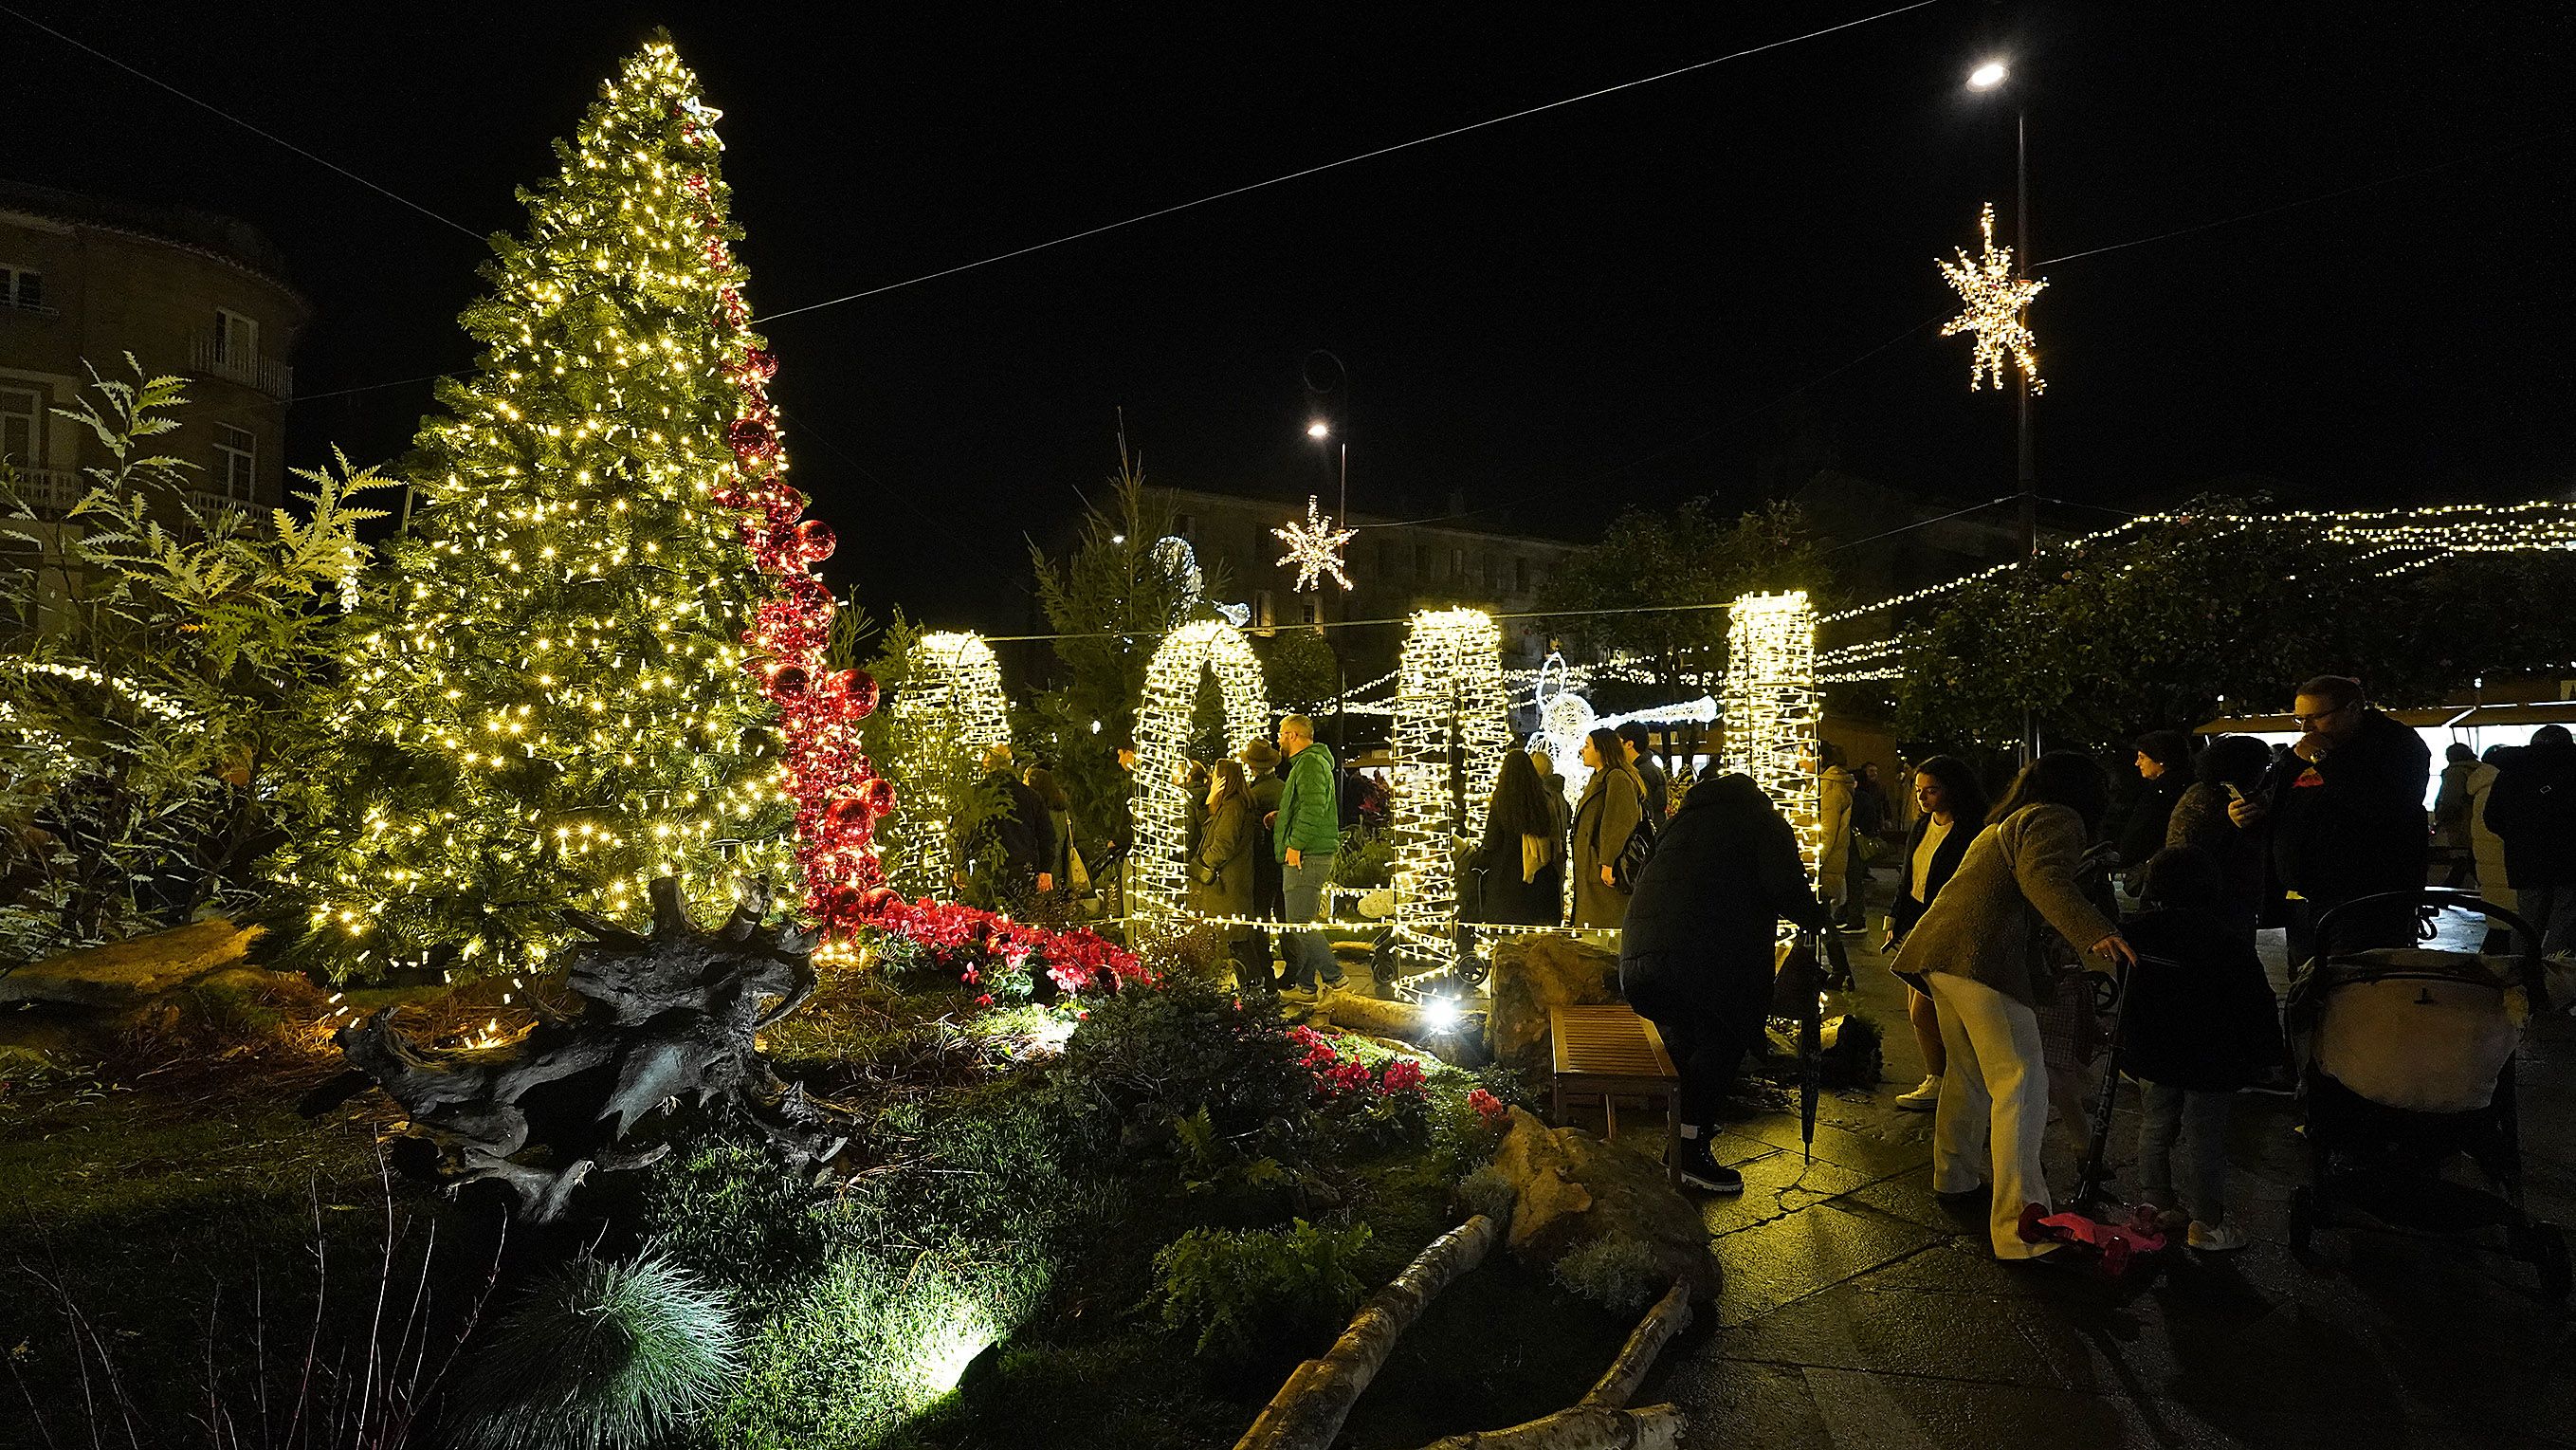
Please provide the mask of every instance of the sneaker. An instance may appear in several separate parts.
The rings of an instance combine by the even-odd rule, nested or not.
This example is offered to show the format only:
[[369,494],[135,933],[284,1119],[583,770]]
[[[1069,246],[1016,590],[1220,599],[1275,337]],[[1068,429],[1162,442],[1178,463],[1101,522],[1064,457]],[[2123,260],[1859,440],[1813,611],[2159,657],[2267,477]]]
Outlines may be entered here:
[[1898,1110],[1911,1112],[1930,1112],[1936,1109],[1940,1094],[1941,1080],[1938,1076],[1926,1076],[1916,1088],[1897,1096],[1893,1101]]
[[2222,1224],[2214,1226],[2195,1221],[2188,1225],[2186,1241],[2191,1249],[2204,1252],[2226,1252],[2239,1250],[2247,1246],[2250,1241],[2242,1231],[2230,1225]]
[[1288,1003],[1300,1005],[1314,1005],[1320,1001],[1322,995],[1316,988],[1301,986],[1291,986],[1281,990],[1278,995],[1281,1000]]
[[1716,1163],[1703,1140],[1692,1139],[1682,1142],[1681,1177],[1685,1184],[1719,1195],[1737,1195],[1743,1191],[1743,1179],[1737,1170]]

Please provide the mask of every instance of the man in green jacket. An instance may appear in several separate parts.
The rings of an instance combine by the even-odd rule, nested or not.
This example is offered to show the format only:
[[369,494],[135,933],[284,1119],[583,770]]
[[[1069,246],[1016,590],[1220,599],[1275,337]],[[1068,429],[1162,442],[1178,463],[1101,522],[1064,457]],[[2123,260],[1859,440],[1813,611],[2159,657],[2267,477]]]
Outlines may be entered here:
[[[1289,760],[1286,780],[1271,825],[1275,855],[1280,863],[1287,921],[1300,923],[1324,920],[1324,895],[1340,840],[1336,766],[1330,751],[1315,740],[1312,720],[1293,713],[1280,720],[1277,749]],[[1281,934],[1288,998],[1309,1001],[1344,984],[1340,970],[1323,933],[1294,931]]]

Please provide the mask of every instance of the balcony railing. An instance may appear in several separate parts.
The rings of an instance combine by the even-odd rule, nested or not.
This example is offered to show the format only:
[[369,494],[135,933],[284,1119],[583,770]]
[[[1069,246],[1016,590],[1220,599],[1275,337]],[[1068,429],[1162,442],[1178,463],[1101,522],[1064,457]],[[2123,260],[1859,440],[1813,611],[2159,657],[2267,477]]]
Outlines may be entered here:
[[215,333],[208,331],[197,334],[192,345],[191,370],[199,374],[223,378],[268,394],[283,402],[292,398],[293,372],[290,366],[272,359],[250,355],[240,348],[226,348]]
[[67,512],[88,490],[88,481],[75,471],[18,467],[14,471],[18,491],[22,499],[35,509],[52,512]]
[[22,303],[9,296],[0,295],[0,319],[12,316],[50,319],[61,316],[58,308],[43,305]]

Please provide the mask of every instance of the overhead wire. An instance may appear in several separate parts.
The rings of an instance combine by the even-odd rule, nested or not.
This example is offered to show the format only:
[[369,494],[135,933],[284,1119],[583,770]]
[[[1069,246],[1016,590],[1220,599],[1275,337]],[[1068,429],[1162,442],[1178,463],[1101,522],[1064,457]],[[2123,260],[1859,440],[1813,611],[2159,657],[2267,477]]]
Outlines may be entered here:
[[1477,121],[1227,189],[924,274],[815,303],[754,317],[754,326],[849,303],[1068,244],[1210,204],[1505,123],[1873,23],[1941,2],[1937,0],[1913,0],[1913,3],[1572,96]]
[[403,206],[481,242],[485,236],[444,215],[167,82],[5,4],[0,4],[0,12],[132,75],[175,96],[331,170]]

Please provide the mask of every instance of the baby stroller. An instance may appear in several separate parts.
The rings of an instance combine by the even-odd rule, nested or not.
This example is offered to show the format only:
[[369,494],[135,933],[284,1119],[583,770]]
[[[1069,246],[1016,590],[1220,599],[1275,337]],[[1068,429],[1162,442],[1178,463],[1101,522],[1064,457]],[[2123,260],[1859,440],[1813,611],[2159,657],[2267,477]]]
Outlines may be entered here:
[[[2524,920],[2465,891],[2434,889],[2359,898],[2330,910],[2317,924],[2317,956],[2299,971],[2288,996],[2287,1024],[2301,1073],[2309,1179],[2291,1194],[2289,1234],[2293,1250],[2308,1251],[2319,1230],[2351,1226],[2355,1207],[2387,1229],[2466,1236],[2486,1227],[2501,1228],[2505,1253],[2536,1268],[2545,1300],[2562,1302],[2571,1290],[2570,1258],[2561,1230],[2523,1212],[2514,1059],[2525,1023],[2549,1001],[2535,938]],[[2353,908],[2419,899],[2426,914],[2445,905],[2478,912],[2510,929],[2522,952],[2513,960],[2418,948],[2384,948],[2343,953],[2333,950],[2334,928]],[[2483,1172],[2491,1191],[2446,1180],[2442,1170],[2463,1153]]]

